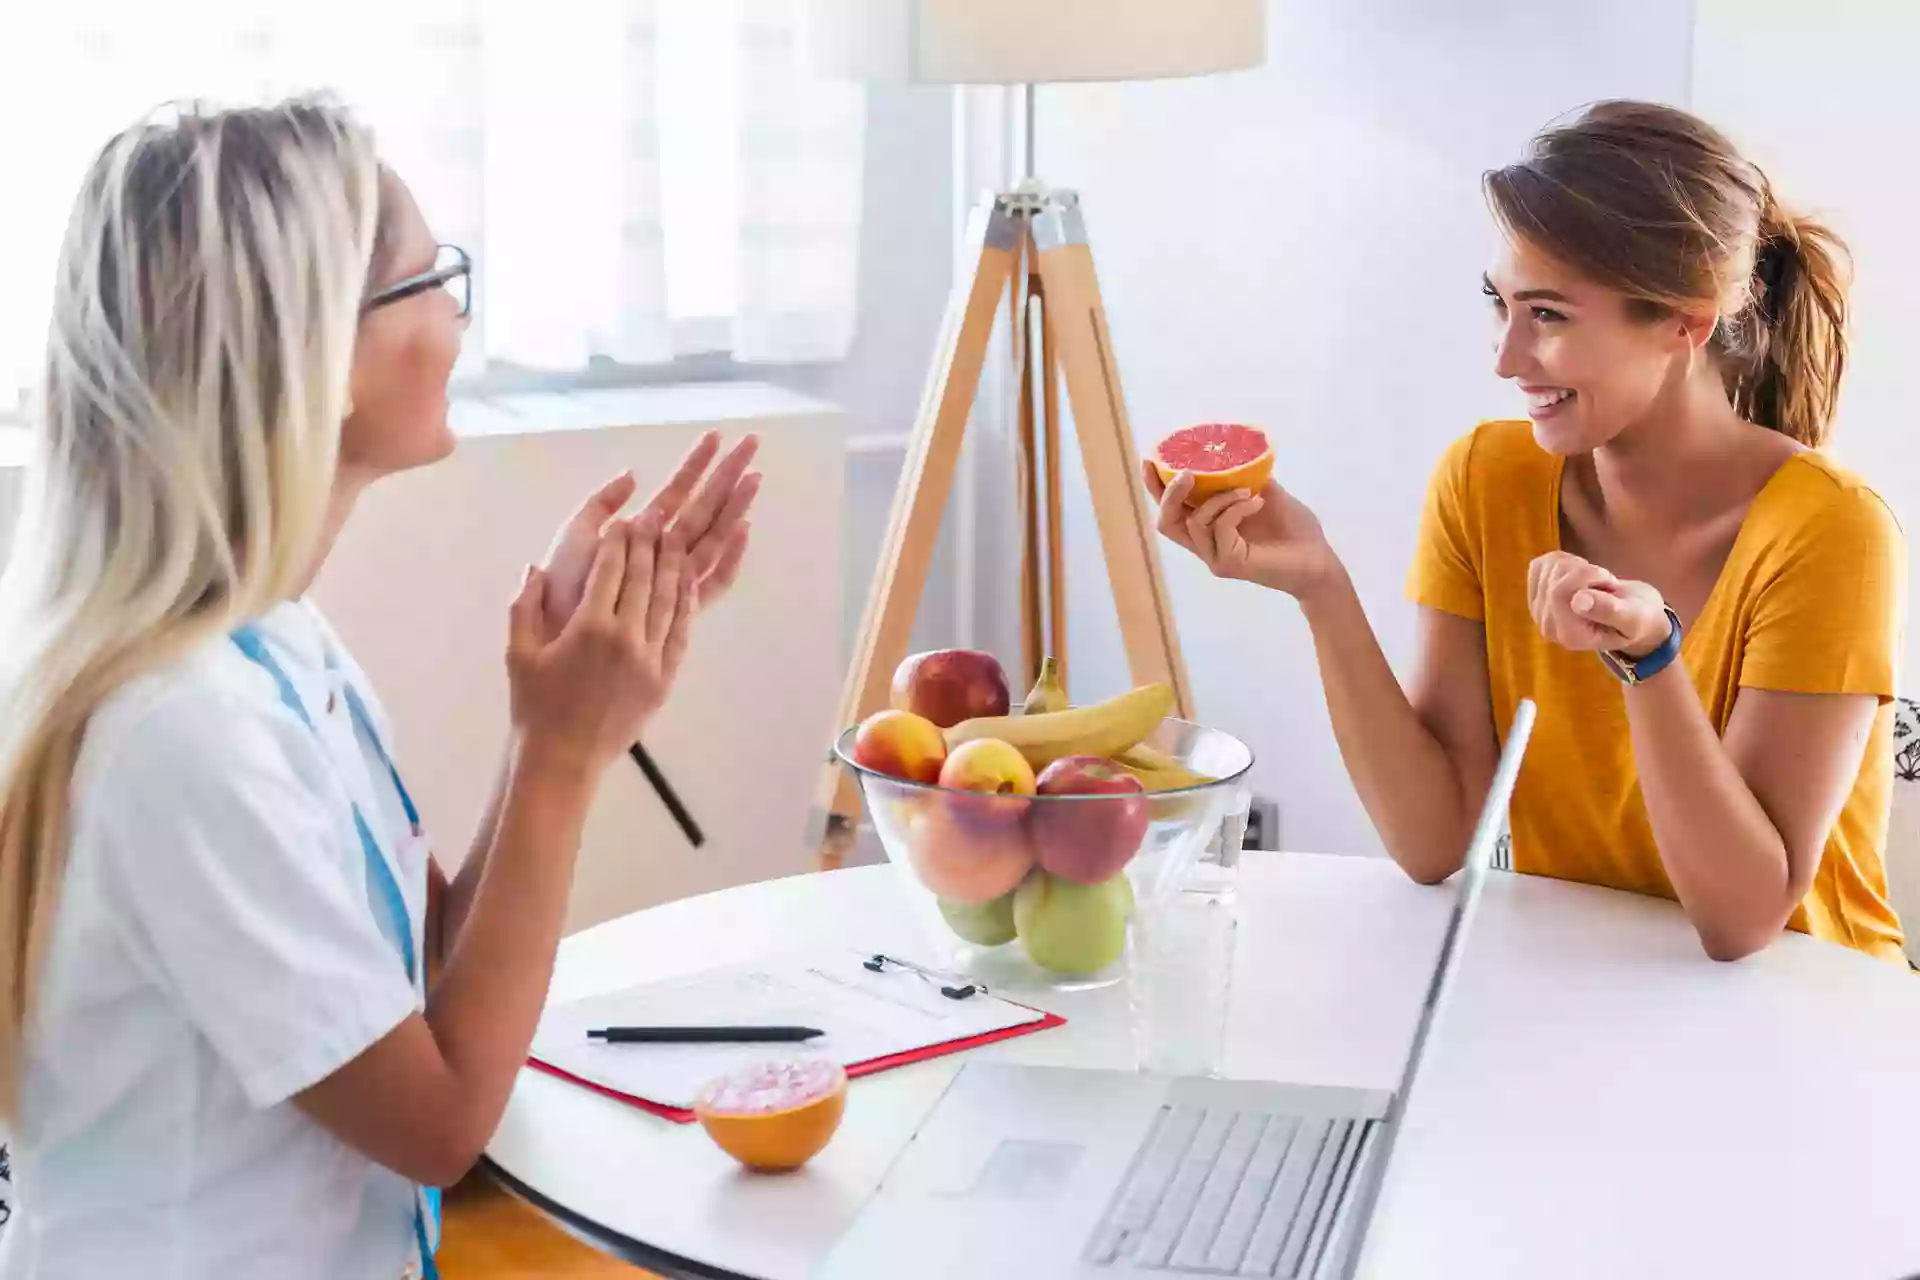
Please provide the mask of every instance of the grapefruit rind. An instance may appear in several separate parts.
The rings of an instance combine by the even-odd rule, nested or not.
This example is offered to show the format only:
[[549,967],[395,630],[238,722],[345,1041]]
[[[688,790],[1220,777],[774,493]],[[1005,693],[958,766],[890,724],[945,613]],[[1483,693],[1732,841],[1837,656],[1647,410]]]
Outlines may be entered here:
[[[844,1113],[848,1076],[839,1064],[822,1058],[752,1064],[704,1085],[694,1103],[693,1113],[713,1141],[742,1165],[762,1172],[784,1172],[799,1168],[826,1146],[837,1130]],[[801,1094],[798,1101],[786,1101],[781,1094]],[[760,1088],[749,1082],[756,1076],[761,1077]]]

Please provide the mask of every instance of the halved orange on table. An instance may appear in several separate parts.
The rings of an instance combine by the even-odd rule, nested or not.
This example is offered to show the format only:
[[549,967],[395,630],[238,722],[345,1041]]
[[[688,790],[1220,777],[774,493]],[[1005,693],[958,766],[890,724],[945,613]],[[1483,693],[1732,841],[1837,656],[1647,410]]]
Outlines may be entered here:
[[825,1147],[836,1131],[844,1114],[848,1078],[840,1063],[820,1058],[791,1058],[753,1063],[711,1081],[698,1092],[693,1109],[700,1124],[716,1144],[748,1168],[765,1172],[783,1172],[799,1168]]
[[1272,447],[1263,430],[1245,424],[1210,423],[1185,427],[1163,438],[1155,448],[1152,460],[1163,484],[1171,484],[1180,471],[1191,472],[1195,482],[1187,502],[1194,506],[1218,494],[1240,489],[1256,494],[1269,480],[1275,463]]

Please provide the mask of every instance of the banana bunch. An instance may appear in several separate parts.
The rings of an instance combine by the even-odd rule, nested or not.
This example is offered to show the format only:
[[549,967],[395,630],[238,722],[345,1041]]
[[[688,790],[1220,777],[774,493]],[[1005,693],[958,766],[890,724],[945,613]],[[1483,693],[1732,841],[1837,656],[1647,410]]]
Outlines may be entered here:
[[1112,757],[1115,762],[1139,778],[1148,792],[1177,790],[1213,782],[1217,780],[1195,772],[1165,753],[1144,743],[1139,743]]
[[1213,781],[1143,742],[1173,708],[1172,692],[1165,684],[1148,685],[1092,707],[1072,708],[1056,658],[1048,656],[1018,715],[966,722],[946,731],[949,749],[973,737],[997,737],[1014,744],[1037,770],[1066,755],[1085,754],[1106,756],[1138,777],[1148,792],[1184,789]]
[[1096,705],[964,721],[944,731],[949,751],[965,742],[983,738],[999,739],[1015,746],[1036,771],[1061,758],[1074,755],[1114,756],[1140,744],[1167,716],[1175,704],[1172,690],[1161,682],[1140,687]]

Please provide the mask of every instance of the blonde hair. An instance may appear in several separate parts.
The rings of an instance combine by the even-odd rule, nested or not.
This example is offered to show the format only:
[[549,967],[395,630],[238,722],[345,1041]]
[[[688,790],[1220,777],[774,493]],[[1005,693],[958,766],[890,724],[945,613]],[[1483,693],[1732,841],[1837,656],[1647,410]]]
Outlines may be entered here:
[[115,689],[298,592],[325,530],[358,319],[378,229],[380,172],[370,136],[342,110],[320,99],[298,99],[273,107],[237,110],[173,109],[118,134],[92,163],[73,208],[60,253],[33,456],[11,558],[0,580],[0,1048],[0,1114],[11,1115],[17,1101],[23,1041],[65,864],[73,773],[90,716]]

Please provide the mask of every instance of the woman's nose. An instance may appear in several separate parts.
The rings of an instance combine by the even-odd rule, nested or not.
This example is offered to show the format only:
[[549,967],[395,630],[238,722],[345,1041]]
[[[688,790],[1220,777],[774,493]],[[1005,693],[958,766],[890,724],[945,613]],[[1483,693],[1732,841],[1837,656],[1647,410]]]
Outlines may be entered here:
[[1525,362],[1525,338],[1511,322],[1497,327],[1494,341],[1495,371],[1498,377],[1511,380],[1519,377]]

